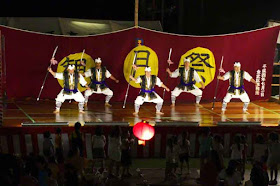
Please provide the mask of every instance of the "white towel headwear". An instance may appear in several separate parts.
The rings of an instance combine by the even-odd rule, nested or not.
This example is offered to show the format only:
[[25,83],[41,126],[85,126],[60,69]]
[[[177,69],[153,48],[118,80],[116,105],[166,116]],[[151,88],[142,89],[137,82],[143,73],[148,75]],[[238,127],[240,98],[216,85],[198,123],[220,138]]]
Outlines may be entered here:
[[151,72],[151,67],[145,67],[145,71],[150,72]]
[[184,58],[184,62],[189,62],[190,63],[191,62],[190,58]]
[[100,57],[99,57],[95,59],[95,63],[101,63],[102,62]]
[[234,66],[241,67],[241,66],[240,62],[236,62],[235,61]]
[[75,65],[74,64],[72,65],[68,65],[68,69],[71,70],[75,69]]

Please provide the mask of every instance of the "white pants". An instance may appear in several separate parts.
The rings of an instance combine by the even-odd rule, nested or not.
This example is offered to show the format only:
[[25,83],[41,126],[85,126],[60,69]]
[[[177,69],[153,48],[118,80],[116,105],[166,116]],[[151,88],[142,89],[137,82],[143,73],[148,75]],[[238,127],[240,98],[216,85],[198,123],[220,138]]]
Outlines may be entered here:
[[226,109],[227,103],[230,102],[231,99],[234,98],[238,98],[244,103],[243,107],[243,111],[247,111],[248,106],[250,102],[250,100],[248,95],[245,91],[244,93],[240,95],[241,94],[236,94],[236,95],[229,93],[227,93],[223,100],[222,109],[222,111],[225,111]]
[[94,93],[97,94],[103,94],[107,96],[106,98],[106,102],[110,102],[109,101],[113,95],[113,91],[108,88],[106,88],[102,90],[101,91],[100,87],[97,87],[97,91],[92,90],[94,89],[86,90],[84,96],[85,94],[85,101],[87,104],[89,96],[90,96]]
[[184,90],[177,88],[179,87],[174,87],[176,88],[172,91],[171,92],[171,99],[172,103],[175,103],[176,97],[177,97],[183,92],[190,93],[196,96],[196,103],[199,103],[202,96],[202,90],[201,90],[196,86],[194,84],[194,89],[192,90],[187,91],[187,90],[186,86]]
[[157,103],[155,104],[159,103],[163,103],[163,99],[156,93],[154,91],[154,93],[156,97],[156,98],[150,100],[148,95],[145,96],[145,98],[141,96],[137,96],[136,101],[135,99],[135,104],[140,105],[141,105],[145,102],[148,102]]
[[244,93],[240,95],[238,94],[235,95],[230,93],[227,93],[223,100],[223,102],[227,103],[230,102],[231,99],[234,98],[239,98],[242,102],[246,102],[246,103],[250,102],[250,100],[248,95],[245,91]]
[[63,88],[57,96],[56,99],[57,102],[61,102],[62,103],[66,100],[73,99],[77,102],[79,102],[83,103],[85,99],[84,98],[81,92],[78,89],[78,92],[74,93],[67,95],[69,94],[64,94],[64,91]]
[[141,96],[137,96],[136,100],[135,101],[135,111],[138,112],[140,107],[140,105],[141,105],[145,102],[150,102],[158,104],[156,106],[157,113],[158,111],[159,113],[162,107],[163,101],[163,100],[158,94],[154,92],[154,93],[156,97],[157,98],[152,99],[151,100],[146,92],[146,94],[145,98]]
[[64,94],[64,91],[63,88],[57,96],[56,101],[56,110],[60,110],[60,108],[62,104],[65,100],[73,99],[77,102],[79,102],[78,106],[80,111],[82,111],[84,106],[84,103],[85,99],[80,91],[78,89],[78,92],[74,93],[67,95],[69,94]]

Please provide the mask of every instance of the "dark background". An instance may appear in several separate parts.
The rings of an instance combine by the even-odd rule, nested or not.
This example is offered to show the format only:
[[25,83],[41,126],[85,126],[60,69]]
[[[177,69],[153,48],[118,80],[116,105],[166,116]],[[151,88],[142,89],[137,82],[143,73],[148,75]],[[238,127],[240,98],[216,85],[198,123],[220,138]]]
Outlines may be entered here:
[[[248,0],[139,0],[139,20],[160,20],[164,31],[183,34],[202,35],[231,33],[255,29],[265,27],[269,19],[280,20],[280,0],[260,0],[256,1]],[[42,17],[62,17],[75,18],[98,19],[125,20],[134,20],[134,0],[116,0],[112,1],[104,0],[94,0],[90,1],[78,0],[74,1],[64,0],[49,0],[27,1],[1,0],[0,4],[1,10],[1,16]]]

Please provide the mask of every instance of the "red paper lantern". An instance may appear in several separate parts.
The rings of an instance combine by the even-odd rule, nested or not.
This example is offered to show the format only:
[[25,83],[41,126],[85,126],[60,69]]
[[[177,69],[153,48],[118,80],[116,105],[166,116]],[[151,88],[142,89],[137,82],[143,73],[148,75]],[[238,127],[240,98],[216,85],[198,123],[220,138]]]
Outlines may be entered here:
[[154,126],[151,126],[148,122],[144,121],[143,121],[141,122],[140,122],[134,125],[133,129],[133,133],[138,139],[146,141],[151,139],[154,135],[155,131],[153,127]]

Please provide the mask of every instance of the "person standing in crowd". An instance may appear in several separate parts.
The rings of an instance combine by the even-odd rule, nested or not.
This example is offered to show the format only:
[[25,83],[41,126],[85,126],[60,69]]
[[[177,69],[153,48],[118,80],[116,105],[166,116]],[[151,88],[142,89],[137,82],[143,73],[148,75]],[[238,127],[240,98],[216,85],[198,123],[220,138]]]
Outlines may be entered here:
[[[194,69],[190,67],[191,59],[189,58],[184,58],[184,66],[177,69],[173,72],[172,73],[168,67],[166,70],[166,71],[169,75],[172,78],[176,78],[180,76],[180,82],[178,86],[171,92],[171,97],[172,107],[175,107],[176,96],[177,97],[183,92],[190,93],[196,96],[196,103],[198,106],[202,97],[202,90],[200,90],[196,85],[195,87],[195,83],[200,83],[203,90],[206,87],[198,74]],[[168,63],[173,63],[173,62],[169,60]]]
[[215,135],[214,137],[212,146],[213,150],[217,152],[221,166],[221,168],[224,168],[224,157],[223,159],[224,152],[224,148],[222,144],[222,139],[220,135]]
[[[277,185],[278,170],[278,166],[280,163],[280,148],[279,137],[277,133],[273,132],[269,134],[269,139],[270,141],[268,145],[268,166],[270,169],[270,179],[269,184],[272,185]],[[274,180],[273,178],[274,175]]]
[[[121,130],[120,126],[114,126],[112,129],[110,134],[108,138],[108,156],[110,161],[108,170],[109,176],[110,177],[119,177],[119,171],[121,160],[121,144],[122,146],[121,137]],[[114,165],[116,169],[116,173],[114,176],[113,171]]]
[[241,70],[241,66],[240,62],[235,62],[234,65],[234,70],[232,70],[224,74],[224,76],[218,76],[217,79],[225,81],[228,80],[230,85],[228,89],[228,93],[226,95],[223,100],[222,109],[222,114],[224,114],[226,110],[227,104],[233,98],[238,98],[244,103],[243,108],[243,112],[244,114],[248,114],[247,109],[248,111],[248,106],[250,102],[249,96],[248,95],[244,88],[244,79],[257,85],[257,83],[256,82],[248,72]]
[[83,157],[83,135],[80,130],[81,126],[81,123],[80,122],[76,122],[74,126],[74,129],[76,129],[72,132],[70,140],[71,142],[71,148],[72,150],[77,149],[78,149],[81,157]]
[[55,152],[53,143],[51,137],[51,135],[49,131],[45,131],[47,132],[44,132],[43,137],[44,135],[43,148],[43,154],[46,158],[48,160],[49,158],[54,156],[54,152]]
[[188,133],[185,131],[183,131],[180,137],[179,141],[179,145],[180,149],[179,152],[180,168],[181,175],[183,172],[183,166],[184,162],[186,162],[187,168],[187,174],[191,173],[190,172],[189,162],[190,148],[190,141],[188,139]]
[[[211,150],[207,157],[208,158],[206,158],[200,173],[200,184],[203,186],[217,186],[218,182],[218,178],[219,170],[221,170],[221,167],[217,151]],[[209,171],[210,170],[212,171]]]
[[167,140],[166,153],[166,162],[165,177],[164,181],[166,181],[170,179],[175,178],[177,177],[175,173],[176,170],[178,166],[179,154],[179,147],[180,146],[176,145],[176,141],[174,144],[174,138],[173,136]]
[[134,139],[132,138],[131,137],[129,130],[127,130],[123,135],[122,139],[122,143],[121,150],[122,148],[121,159],[122,166],[123,168],[122,173],[122,177],[130,177],[133,175],[130,172],[130,167],[132,163],[131,156],[131,147],[134,143]]
[[104,170],[105,161],[104,163],[105,156],[105,150],[104,148],[106,143],[106,139],[104,135],[103,134],[103,130],[101,126],[97,126],[95,130],[95,135],[92,136],[92,151],[94,163],[93,165],[93,167],[96,162],[100,162],[101,164],[101,169],[99,171],[101,174]]
[[234,138],[234,143],[231,147],[231,155],[230,159],[235,161],[238,162],[238,171],[240,171],[242,178],[243,180],[244,176],[244,172],[245,172],[243,164],[243,156],[244,146],[241,142],[241,139],[239,135],[236,135]]
[[201,132],[200,136],[199,137],[199,147],[200,165],[200,172],[204,166],[204,164],[209,156],[212,149],[212,143],[213,139],[211,135],[210,134],[211,132],[209,127],[203,127],[200,132]]
[[57,128],[56,130],[55,139],[55,151],[56,159],[59,165],[60,164],[64,162],[63,148],[62,139],[61,132],[61,128]]
[[253,146],[253,150],[254,152],[253,157],[253,161],[256,162],[260,162],[265,159],[267,148],[267,144],[265,144],[265,141],[263,135],[259,134],[256,138],[256,142]]

